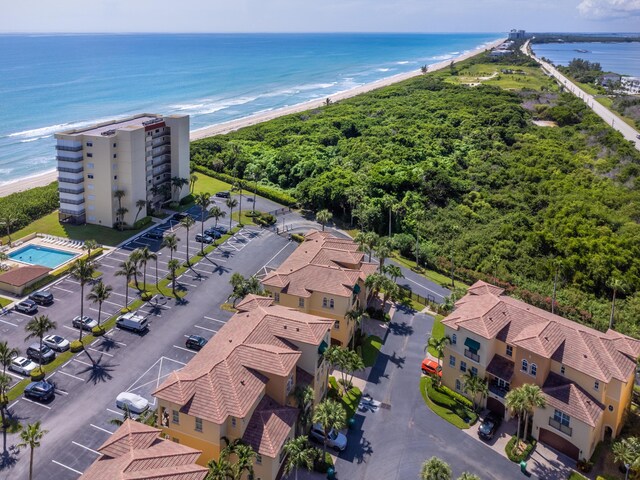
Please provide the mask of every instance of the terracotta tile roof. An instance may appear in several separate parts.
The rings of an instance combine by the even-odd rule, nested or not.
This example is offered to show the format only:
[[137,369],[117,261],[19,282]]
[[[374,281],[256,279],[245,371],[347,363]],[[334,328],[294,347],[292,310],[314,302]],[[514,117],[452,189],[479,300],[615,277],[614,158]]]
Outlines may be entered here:
[[159,398],[180,405],[182,412],[219,424],[223,423],[229,415],[244,418],[258,399],[264,394],[268,379],[260,371],[281,376],[289,375],[294,369],[301,354],[293,342],[319,345],[333,325],[334,321],[273,304],[272,298],[254,296],[240,305],[242,310],[234,315],[184,368],[171,374],[153,394]]
[[207,468],[195,464],[201,452],[185,446],[159,438],[160,430],[131,420],[126,420],[122,426],[97,450],[102,454],[85,472],[79,479],[84,480],[124,480],[147,479],[178,480],[204,480],[208,472]]
[[269,297],[265,297],[259,296],[252,294],[246,295],[246,297],[236,304],[235,308],[239,311],[247,311],[251,310],[257,306],[268,306],[273,303],[273,299]]
[[604,406],[595,399],[579,386],[563,377],[554,373],[550,373],[542,389],[547,402],[547,409],[549,407],[563,411],[571,417],[575,418],[595,428],[600,417],[604,411]]
[[259,454],[274,458],[279,454],[286,440],[289,436],[298,416],[298,409],[287,406],[282,406],[266,395],[261,401],[254,412],[246,428],[242,439],[247,443]]
[[456,303],[456,309],[443,320],[443,324],[457,330],[462,328],[488,339],[495,338],[545,357],[552,359],[607,383],[613,378],[626,382],[635,370],[636,364],[635,360],[640,354],[640,341],[630,338],[611,330],[603,333],[533,306],[503,294],[502,289],[497,289],[483,282],[478,282],[470,288],[468,293]]
[[508,359],[497,354],[495,354],[492,359],[489,363],[486,369],[486,372],[504,380],[510,382],[514,372],[514,362]]
[[284,293],[305,297],[310,297],[312,292],[319,292],[346,297],[351,296],[353,292],[353,287],[359,280],[365,280],[368,275],[376,270],[377,264],[364,262],[364,254],[358,251],[358,246],[353,240],[337,238],[326,232],[311,232],[305,235],[305,240],[283,263],[279,268],[268,274],[261,282],[266,285],[282,288]]
[[18,267],[0,275],[0,283],[5,283],[12,286],[21,287],[32,281],[36,280],[48,274],[52,270],[49,268],[36,265],[26,266]]

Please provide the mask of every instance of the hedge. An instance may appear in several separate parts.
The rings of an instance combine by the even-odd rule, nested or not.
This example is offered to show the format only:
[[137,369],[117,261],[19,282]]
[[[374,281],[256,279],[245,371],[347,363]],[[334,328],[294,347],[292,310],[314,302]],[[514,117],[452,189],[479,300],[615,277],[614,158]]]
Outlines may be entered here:
[[513,453],[513,448],[515,444],[516,440],[516,436],[513,436],[508,442],[505,448],[505,452],[511,461],[517,463],[527,459],[536,445],[536,440],[532,438],[528,439],[527,446],[524,451],[520,454]]
[[[274,187],[265,186],[260,184],[256,185],[247,181],[245,190],[254,191],[259,195],[265,198],[287,206],[292,206],[298,202],[294,197],[287,193]],[[231,184],[236,184],[239,179],[227,174],[218,172],[199,165],[192,165],[192,170]]]
[[179,205],[186,205],[194,202],[195,200],[194,196],[192,194],[188,194],[179,201]]
[[304,235],[298,234],[292,234],[291,236],[292,240],[296,241],[296,242],[300,243],[304,242],[305,238]]
[[134,224],[132,228],[134,230],[138,230],[143,228],[146,227],[152,223],[152,218],[151,216],[147,216],[143,218],[138,220],[134,223]]
[[[46,186],[34,188],[20,192],[14,193],[0,198],[0,219],[4,220],[8,215],[14,220],[10,231],[12,233],[26,226],[32,222],[56,210],[59,206],[58,182],[54,182]],[[3,228],[2,235],[6,234],[6,228]]]

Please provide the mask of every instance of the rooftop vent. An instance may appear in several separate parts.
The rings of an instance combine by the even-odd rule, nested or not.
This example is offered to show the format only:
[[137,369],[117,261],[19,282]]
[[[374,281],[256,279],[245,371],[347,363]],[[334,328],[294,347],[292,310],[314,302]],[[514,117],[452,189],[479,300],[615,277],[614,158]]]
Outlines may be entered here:
[[115,129],[111,129],[106,131],[105,131],[100,134],[103,136],[110,136],[115,134],[116,132],[116,130]]
[[152,125],[157,123],[161,123],[163,120],[163,118],[157,118],[153,119],[142,122],[142,125],[145,126]]

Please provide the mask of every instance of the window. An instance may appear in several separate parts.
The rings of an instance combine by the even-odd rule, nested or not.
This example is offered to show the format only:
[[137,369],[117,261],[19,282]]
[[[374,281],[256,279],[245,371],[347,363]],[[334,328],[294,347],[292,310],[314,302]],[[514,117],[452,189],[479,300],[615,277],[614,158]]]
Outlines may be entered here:
[[262,456],[260,454],[256,454],[255,461],[257,465],[261,465],[262,463]]
[[93,156],[93,154],[88,152],[86,155],[88,158],[92,158]]
[[115,143],[113,143],[113,147],[116,148],[117,144]]
[[330,299],[329,303],[329,307],[330,309],[334,309],[334,299]]
[[506,348],[506,352],[505,352],[508,357],[512,357],[512,347],[511,345],[507,345]]
[[94,178],[94,175],[93,174],[89,174],[88,173],[87,178],[92,179]]
[[87,168],[89,169],[93,169],[94,167],[94,163],[89,162],[89,163],[86,164]]
[[339,330],[340,328],[340,322],[338,321],[337,320],[334,324],[334,329]]
[[93,143],[91,142],[86,142],[86,146],[88,147],[92,147],[93,145]]
[[596,391],[599,390],[599,383],[600,382],[596,381],[594,383],[594,388]]
[[325,297],[324,297],[322,302],[322,306],[323,308],[327,308],[328,302],[327,298]]
[[87,186],[88,190],[94,190],[94,185],[92,184],[88,184]]
[[455,389],[459,391],[460,389],[461,391],[461,381],[458,379],[456,379],[455,385]]
[[113,154],[113,157],[114,159],[117,158],[117,154]]
[[451,340],[451,344],[456,344],[457,342],[457,336],[456,334],[452,334]]
[[561,411],[556,409],[554,412],[554,420],[561,424],[559,425],[569,426],[570,422],[570,416],[565,413]]
[[286,391],[287,396],[291,391],[294,385],[293,374],[291,374],[287,380]]
[[195,419],[195,431],[200,432],[202,432],[202,419],[197,417]]
[[467,368],[466,362],[465,361],[461,361],[460,364],[460,371],[465,372],[466,372]]
[[528,363],[526,359],[523,359],[522,362],[521,370],[524,372],[527,372],[528,370]]
[[478,371],[476,367],[472,366],[470,372],[472,376],[476,376],[478,375]]
[[274,301],[277,303],[281,302],[280,301],[280,294],[277,292],[275,292],[274,295]]
[[300,308],[304,308],[305,304],[305,302],[304,298],[299,298],[299,302],[298,303]]
[[179,424],[179,411],[173,410],[172,411],[172,423]]
[[563,376],[565,373],[565,367],[563,366],[561,366],[560,372]]
[[96,217],[94,216],[88,216],[88,221],[95,221],[96,219]]
[[532,376],[536,376],[537,372],[537,365],[534,363],[533,362],[530,366],[530,373]]
[[89,211],[94,211],[95,209],[95,205],[89,205],[88,208]]
[[118,180],[116,179],[118,178],[116,174],[114,177],[114,180]]
[[236,419],[235,417],[231,417],[231,419],[232,427],[236,427]]
[[455,356],[451,355],[450,354],[449,363],[451,367],[455,367],[456,360]]

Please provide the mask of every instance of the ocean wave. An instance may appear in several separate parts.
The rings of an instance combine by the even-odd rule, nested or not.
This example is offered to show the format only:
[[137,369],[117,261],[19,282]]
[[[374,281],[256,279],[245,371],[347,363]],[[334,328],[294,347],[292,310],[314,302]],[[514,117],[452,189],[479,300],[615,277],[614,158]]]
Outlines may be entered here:
[[17,132],[11,133],[5,136],[10,138],[21,137],[29,139],[45,138],[63,130],[67,130],[76,129],[113,120],[117,120],[119,118],[124,118],[124,116],[115,116],[106,118],[83,121],[68,123],[64,123],[43,127]]
[[259,96],[243,96],[245,97],[232,98],[212,101],[209,99],[202,100],[201,103],[187,104],[179,104],[170,106],[171,109],[180,111],[194,116],[211,114],[221,110],[223,110],[233,106],[242,105],[249,103],[256,100]]
[[40,136],[29,138],[22,140],[20,140],[20,143],[29,143],[35,141],[52,137],[52,135],[43,135],[45,136]]
[[296,94],[307,91],[330,88],[338,84],[335,82],[331,82],[329,83],[320,83],[302,84],[284,88],[276,90],[260,95],[261,98],[268,98]]
[[397,62],[396,63],[396,64],[401,65],[403,65],[411,63],[415,63],[416,62],[404,61],[399,61]]
[[429,58],[431,60],[447,60],[453,58],[453,55],[451,54],[445,54],[441,55],[437,55]]
[[376,70],[376,71],[381,72],[387,72],[391,70],[390,68],[379,68],[377,69]]

